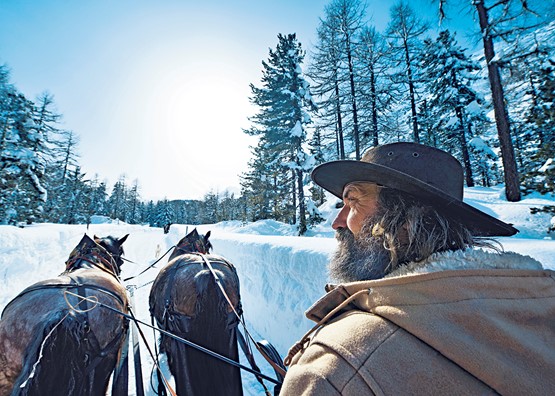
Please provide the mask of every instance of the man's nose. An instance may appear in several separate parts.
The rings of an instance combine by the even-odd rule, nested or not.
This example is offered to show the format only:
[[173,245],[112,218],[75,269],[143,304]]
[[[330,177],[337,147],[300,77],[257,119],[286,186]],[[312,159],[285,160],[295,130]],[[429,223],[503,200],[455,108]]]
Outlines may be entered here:
[[346,228],[347,226],[347,217],[349,213],[349,208],[346,204],[340,211],[334,220],[332,224],[332,229],[336,230],[340,228]]

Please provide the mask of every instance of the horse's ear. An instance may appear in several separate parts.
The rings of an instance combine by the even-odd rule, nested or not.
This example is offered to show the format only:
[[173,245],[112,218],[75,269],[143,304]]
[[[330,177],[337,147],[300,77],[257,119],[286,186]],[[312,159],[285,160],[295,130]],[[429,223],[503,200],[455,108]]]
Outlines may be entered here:
[[187,236],[187,237],[191,237],[198,238],[198,232],[196,228],[194,228]]
[[118,239],[118,243],[120,246],[125,242],[129,235],[130,234],[126,234],[126,235]]
[[211,231],[209,231],[205,234],[204,239],[205,240],[203,241],[208,242],[208,240],[211,234]]

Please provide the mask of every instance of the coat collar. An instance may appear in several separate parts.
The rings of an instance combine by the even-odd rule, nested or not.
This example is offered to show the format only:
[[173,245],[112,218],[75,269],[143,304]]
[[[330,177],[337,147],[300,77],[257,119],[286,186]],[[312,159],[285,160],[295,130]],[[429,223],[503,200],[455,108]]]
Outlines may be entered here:
[[424,260],[417,262],[412,262],[401,266],[386,276],[385,278],[450,270],[483,269],[515,269],[538,270],[543,269],[542,264],[536,260],[529,256],[525,256],[514,252],[503,252],[499,253],[480,249],[466,249],[461,250],[436,253]]
[[[475,274],[477,270],[481,275],[486,276],[486,270],[496,269],[500,270],[539,271],[543,270],[541,263],[531,257],[512,252],[492,252],[479,249],[468,249],[451,252],[444,252],[431,255],[428,259],[418,262],[412,262],[400,267],[382,279],[349,283],[336,285],[326,285],[327,294],[314,303],[312,307],[307,310],[306,316],[317,323],[332,310],[355,293],[363,289],[376,290],[382,287],[402,287],[416,281],[416,277],[423,277],[427,279],[433,279],[445,276],[452,277],[454,271],[465,271],[472,270]],[[359,308],[366,305],[365,301],[360,304],[354,301],[347,309]],[[471,275],[468,271],[460,275]]]

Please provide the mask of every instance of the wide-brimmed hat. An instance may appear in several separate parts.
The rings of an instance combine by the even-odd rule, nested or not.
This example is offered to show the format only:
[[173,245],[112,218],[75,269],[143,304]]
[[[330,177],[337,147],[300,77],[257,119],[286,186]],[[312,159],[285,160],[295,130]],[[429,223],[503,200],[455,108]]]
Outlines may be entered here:
[[367,151],[360,161],[350,160],[332,161],[317,166],[312,172],[311,177],[314,182],[337,197],[342,198],[343,189],[350,182],[370,182],[409,193],[435,208],[444,215],[465,225],[476,236],[511,236],[519,231],[511,225],[497,219],[463,202],[463,187],[464,181],[463,168],[456,158],[444,151],[416,143],[400,142],[374,147]]

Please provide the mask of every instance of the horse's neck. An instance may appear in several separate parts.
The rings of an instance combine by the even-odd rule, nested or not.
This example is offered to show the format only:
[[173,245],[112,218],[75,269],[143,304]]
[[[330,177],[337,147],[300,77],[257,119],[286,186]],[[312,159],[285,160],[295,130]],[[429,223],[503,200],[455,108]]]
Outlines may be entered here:
[[169,259],[170,261],[176,258],[181,257],[187,255],[192,255],[199,256],[201,253],[197,251],[192,251],[188,249],[178,248],[176,248],[174,252],[171,254]]
[[[213,254],[207,253],[209,254],[204,254],[196,252],[182,254],[177,256],[176,257],[182,260],[186,261],[190,263],[195,263],[205,265],[205,260],[209,262],[212,265],[217,266],[222,265],[230,268],[234,272],[236,272],[235,266],[225,258],[219,255]],[[192,256],[189,260],[187,256]]]
[[[81,269],[99,269],[108,273],[116,277],[119,275],[116,271],[115,265],[111,265],[108,268],[99,258],[94,255],[90,254],[86,254],[78,258],[67,268],[65,272],[68,273]],[[111,263],[112,260],[104,259]],[[115,268],[109,268],[113,266]]]

